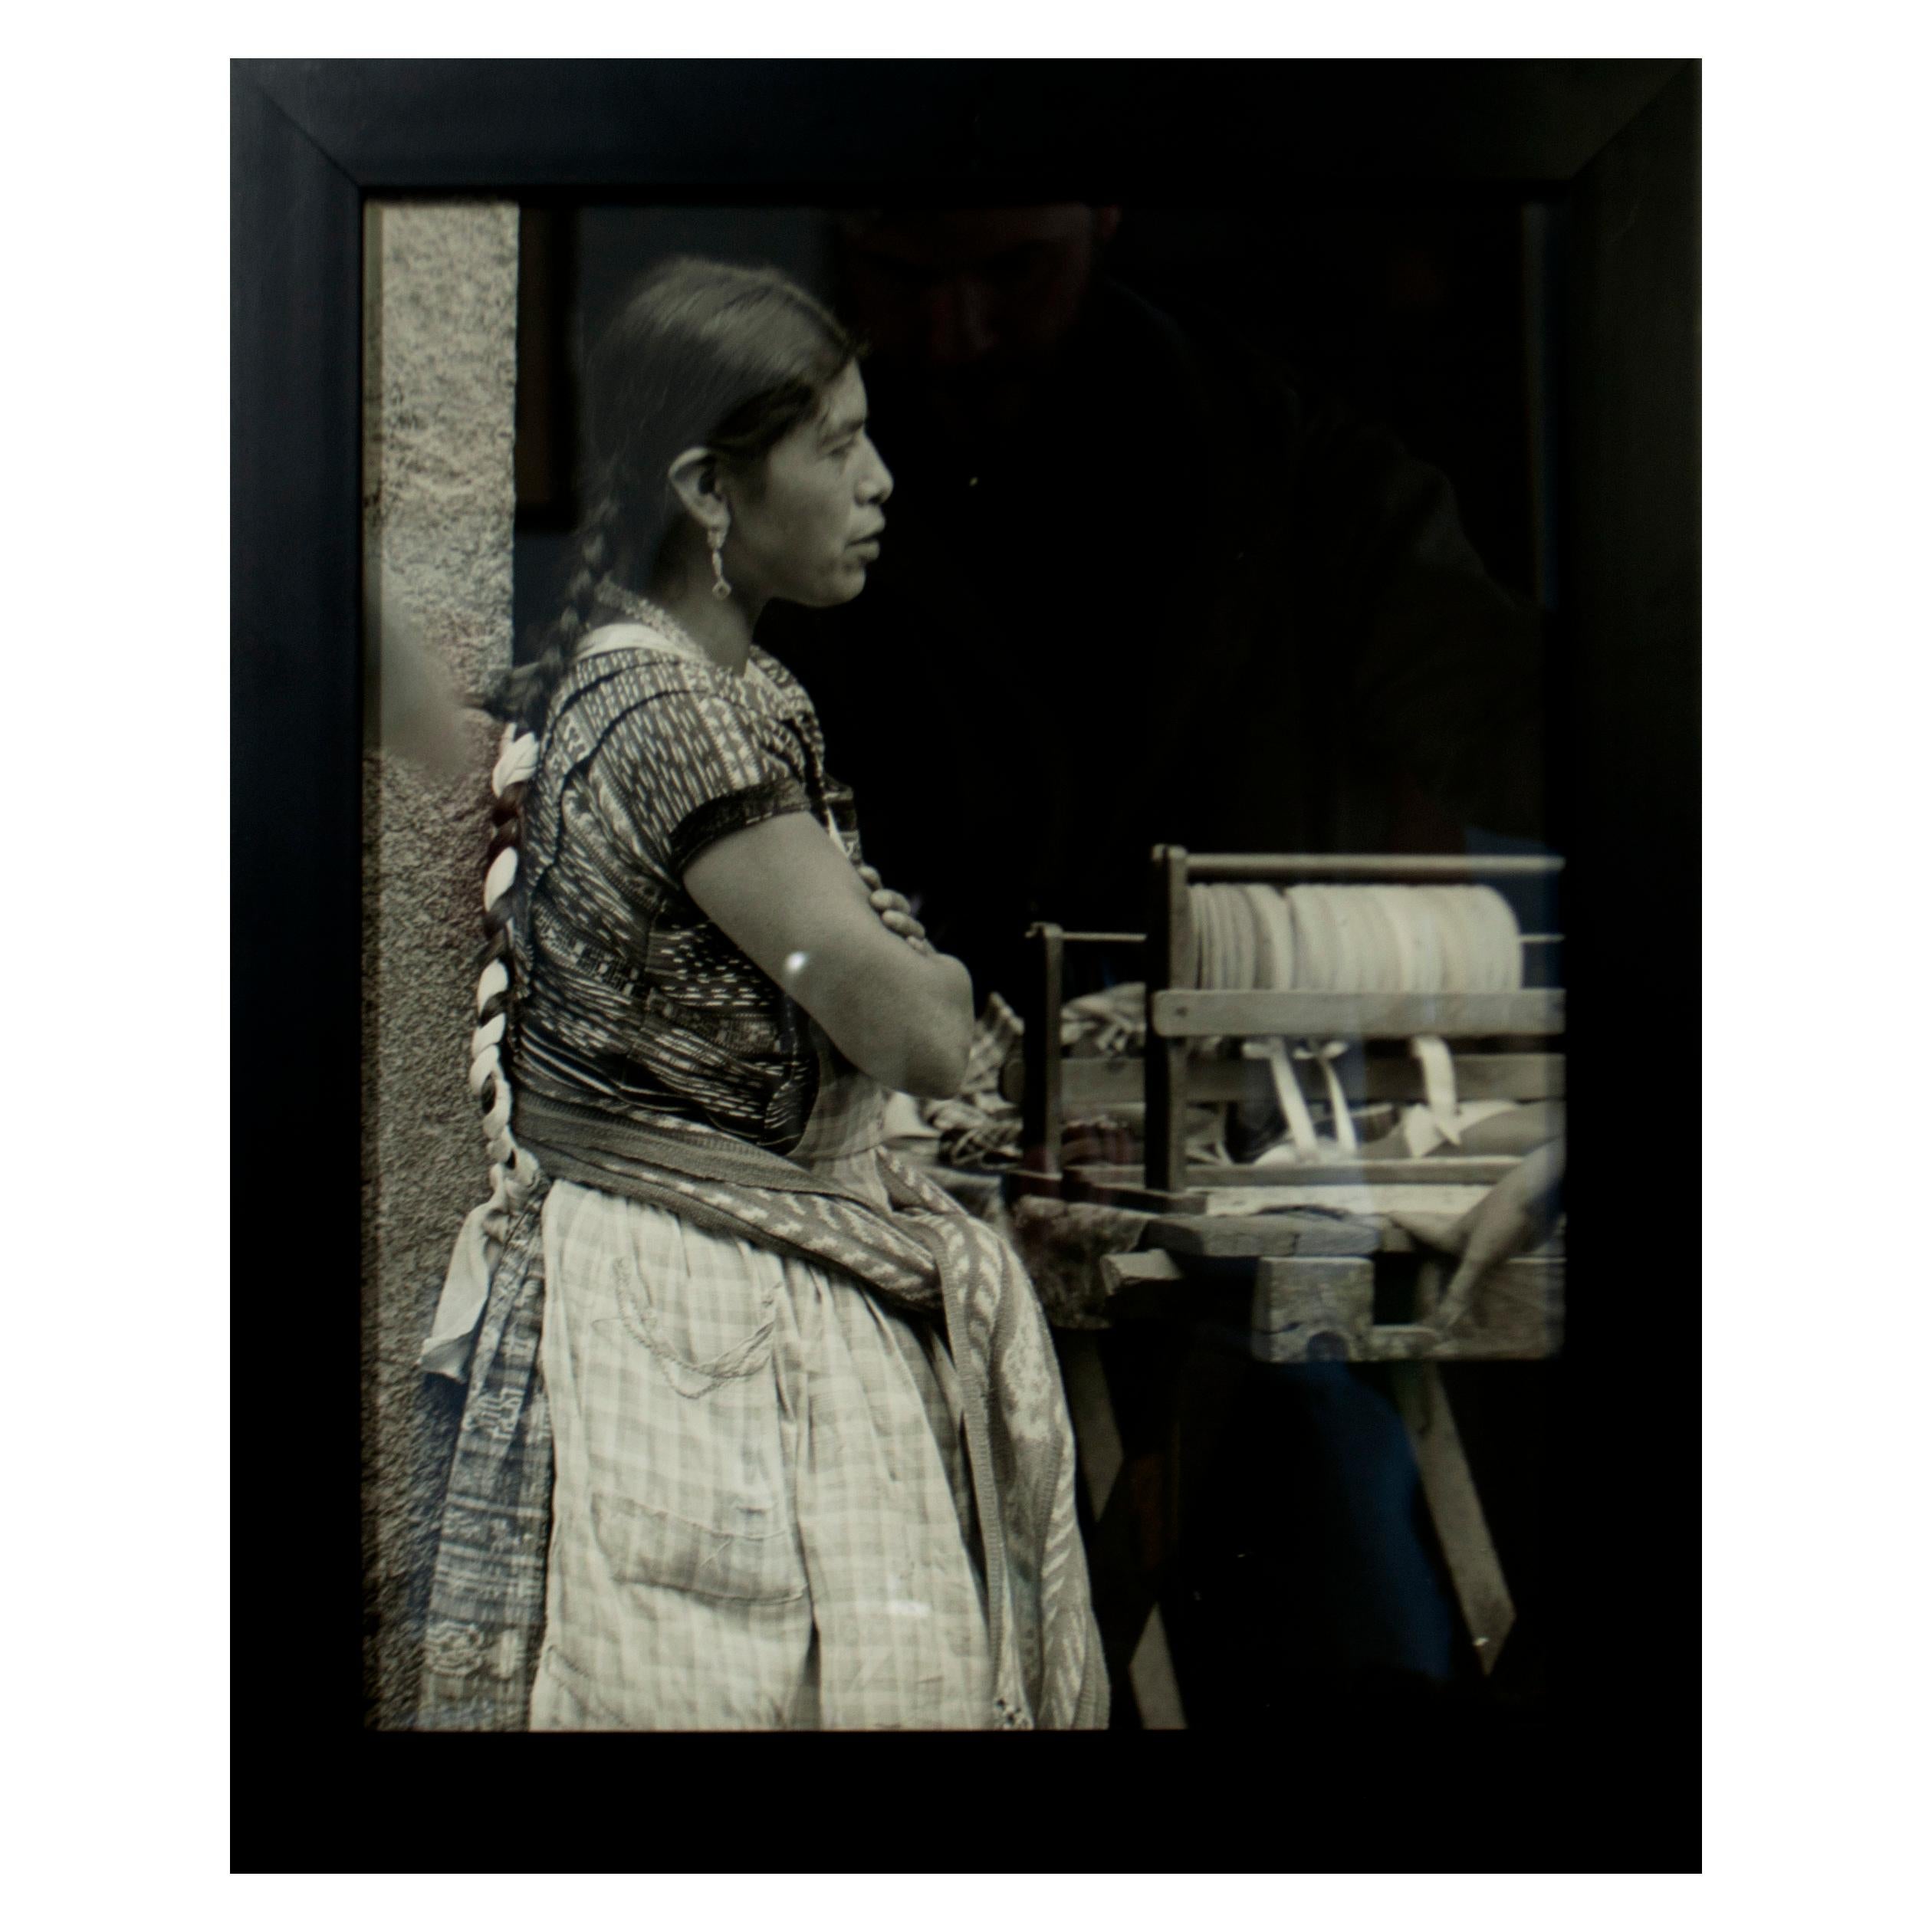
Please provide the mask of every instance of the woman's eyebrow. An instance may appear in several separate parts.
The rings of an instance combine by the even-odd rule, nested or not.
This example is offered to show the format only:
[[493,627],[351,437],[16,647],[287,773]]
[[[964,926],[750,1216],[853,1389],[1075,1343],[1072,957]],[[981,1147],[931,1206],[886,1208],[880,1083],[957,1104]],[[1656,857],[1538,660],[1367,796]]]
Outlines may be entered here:
[[863,412],[856,417],[828,423],[822,429],[822,440],[830,442],[855,435],[865,428],[868,419],[867,413]]

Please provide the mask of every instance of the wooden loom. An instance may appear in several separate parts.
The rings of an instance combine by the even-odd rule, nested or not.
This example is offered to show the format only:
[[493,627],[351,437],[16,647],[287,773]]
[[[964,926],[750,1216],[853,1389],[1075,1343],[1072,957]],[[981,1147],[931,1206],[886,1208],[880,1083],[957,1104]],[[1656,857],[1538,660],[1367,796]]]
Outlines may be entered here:
[[[1485,1674],[1493,1668],[1516,1616],[1437,1369],[1441,1361],[1532,1359],[1554,1355],[1561,1346],[1563,1269],[1560,1238],[1495,1270],[1454,1330],[1441,1335],[1429,1323],[1448,1270],[1377,1208],[1417,1187],[1486,1188],[1504,1178],[1521,1156],[1343,1159],[1269,1170],[1188,1163],[1186,1106],[1270,1098],[1270,1070],[1260,1063],[1201,1058],[1203,1039],[1343,1039],[1362,1043],[1357,1099],[1373,1103],[1423,1099],[1424,1076],[1405,1043],[1428,1034],[1453,1043],[1458,1099],[1560,1102],[1565,1092],[1562,991],[1552,984],[1503,994],[1202,991],[1194,984],[1193,885],[1549,883],[1562,864],[1557,858],[1199,855],[1167,846],[1155,849],[1146,933],[1071,933],[1049,923],[1032,928],[1037,962],[1023,1014],[1024,1163],[1008,1177],[1008,1193],[1121,1205],[1151,1213],[1138,1249],[1097,1263],[1110,1315],[1185,1315],[1200,1305],[1204,1282],[1234,1260],[1251,1262],[1250,1350],[1257,1359],[1283,1365],[1325,1359],[1388,1364],[1424,1493],[1471,1642]],[[1147,993],[1145,1056],[1070,1059],[1062,1053],[1060,1020],[1069,946],[1139,947]],[[1116,1418],[1092,1336],[1063,1336],[1070,1399],[1096,1520],[1132,1508]],[[1070,1112],[1145,1106],[1145,1165],[1062,1168],[1065,1124]],[[1184,1720],[1156,1607],[1150,1602],[1132,1653],[1132,1684],[1148,1724],[1177,1727]],[[1293,1203],[1255,1214],[1215,1213],[1217,1191],[1261,1185]],[[1526,981],[1551,979],[1559,935],[1525,935]]]

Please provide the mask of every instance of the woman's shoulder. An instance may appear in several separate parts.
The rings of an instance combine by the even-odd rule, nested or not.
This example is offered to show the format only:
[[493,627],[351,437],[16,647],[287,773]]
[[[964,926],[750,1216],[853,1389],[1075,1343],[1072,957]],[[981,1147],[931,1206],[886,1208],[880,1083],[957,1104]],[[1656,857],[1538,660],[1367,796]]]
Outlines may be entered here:
[[739,681],[704,659],[690,657],[637,626],[610,628],[636,633],[635,637],[593,632],[565,673],[550,705],[552,728],[577,727],[597,732],[626,714],[659,704],[721,700],[729,705],[744,702]]
[[608,678],[651,688],[708,688],[721,673],[701,652],[680,649],[655,631],[639,623],[604,625],[589,632],[580,642],[567,676],[566,685]]
[[642,624],[606,626],[586,636],[559,692],[561,700],[597,691],[609,702],[639,703],[653,698],[683,696],[716,699],[751,713],[810,711],[812,702],[802,686],[783,663],[754,643],[751,647],[747,669],[741,673],[725,669],[698,652],[684,650]]
[[750,664],[762,673],[775,696],[787,707],[810,712],[813,710],[811,698],[793,673],[777,659],[755,642],[751,646]]
[[682,656],[675,648],[619,642],[579,655],[552,699],[544,732],[539,768],[552,790],[573,782],[630,799],[647,795],[667,810],[676,800],[688,811],[701,799],[791,784],[800,779],[801,738],[813,748],[818,744],[817,724],[795,682],[754,661],[741,674]]
[[554,784],[574,772],[589,782],[634,792],[639,773],[649,773],[654,795],[714,786],[731,790],[769,782],[796,769],[799,736],[816,741],[816,721],[795,682],[768,658],[739,674],[683,656],[673,646],[618,640],[602,649],[580,652],[554,698],[547,718],[541,762]]

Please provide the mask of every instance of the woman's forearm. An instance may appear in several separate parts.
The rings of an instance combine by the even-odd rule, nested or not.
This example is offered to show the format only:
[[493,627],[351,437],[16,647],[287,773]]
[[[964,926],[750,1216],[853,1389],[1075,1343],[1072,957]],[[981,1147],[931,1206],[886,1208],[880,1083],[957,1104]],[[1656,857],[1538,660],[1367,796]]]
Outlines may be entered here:
[[971,1043],[973,1020],[971,975],[960,961],[895,940],[899,951],[889,969],[821,999],[820,1022],[846,1057],[883,1085],[925,1098],[951,1097],[963,1082]]
[[684,879],[697,905],[816,1020],[846,1060],[885,1085],[930,1098],[955,1093],[964,1076],[973,1029],[972,982],[964,964],[893,932],[874,909],[866,883],[816,820],[801,813],[784,815],[722,837],[692,859]]
[[964,1080],[971,1049],[974,1022],[973,991],[970,974],[962,962],[951,955],[934,953],[920,961],[932,975],[932,1015],[928,1027],[922,1030],[917,1053],[909,1056],[903,1089],[922,1097],[948,1098],[957,1093]]

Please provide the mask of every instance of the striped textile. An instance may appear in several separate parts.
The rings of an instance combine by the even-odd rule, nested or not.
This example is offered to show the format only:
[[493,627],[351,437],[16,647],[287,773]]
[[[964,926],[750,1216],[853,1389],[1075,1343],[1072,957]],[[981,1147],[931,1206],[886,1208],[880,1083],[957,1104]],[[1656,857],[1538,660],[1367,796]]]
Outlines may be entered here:
[[545,1280],[540,1192],[516,1218],[495,1270],[468,1365],[465,1406],[445,1484],[423,1650],[416,1722],[420,1729],[501,1730],[524,1729],[544,1625],[553,1463],[553,1431],[539,1368]]

